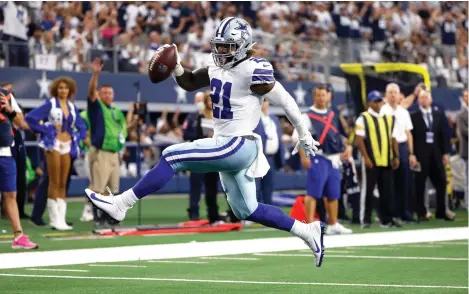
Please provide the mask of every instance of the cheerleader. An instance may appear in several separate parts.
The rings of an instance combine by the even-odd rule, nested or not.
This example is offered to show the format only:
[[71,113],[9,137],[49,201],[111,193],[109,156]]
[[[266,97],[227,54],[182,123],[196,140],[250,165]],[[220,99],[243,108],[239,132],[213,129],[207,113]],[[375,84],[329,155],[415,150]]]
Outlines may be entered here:
[[49,179],[47,205],[51,228],[59,230],[70,230],[74,228],[67,225],[65,218],[66,214],[66,184],[71,165],[71,160],[79,156],[80,152],[79,141],[86,139],[86,125],[81,117],[77,108],[73,103],[72,98],[76,92],[77,88],[75,81],[69,77],[60,77],[54,80],[50,88],[51,99],[47,100],[43,104],[26,115],[26,120],[30,127],[33,131],[40,134],[40,145],[44,150]]

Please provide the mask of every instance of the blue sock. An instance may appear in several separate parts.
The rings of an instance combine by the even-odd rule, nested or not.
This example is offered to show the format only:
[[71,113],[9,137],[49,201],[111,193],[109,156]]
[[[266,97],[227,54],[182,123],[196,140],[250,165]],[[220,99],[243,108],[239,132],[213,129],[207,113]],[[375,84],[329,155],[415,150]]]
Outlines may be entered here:
[[292,228],[295,221],[294,219],[287,215],[279,208],[275,206],[267,205],[262,203],[258,203],[258,208],[246,219],[258,223],[259,223],[265,226],[274,228],[289,232],[290,232]]
[[141,178],[138,182],[132,189],[136,197],[140,199],[164,187],[167,182],[173,177],[175,173],[174,169],[170,166],[164,157],[162,157],[156,166],[149,171],[145,176]]

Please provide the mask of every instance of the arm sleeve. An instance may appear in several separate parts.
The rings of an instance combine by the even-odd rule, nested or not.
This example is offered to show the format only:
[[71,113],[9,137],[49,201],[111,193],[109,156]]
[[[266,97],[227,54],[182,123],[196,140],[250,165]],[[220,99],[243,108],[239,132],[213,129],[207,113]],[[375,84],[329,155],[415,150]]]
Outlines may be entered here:
[[276,82],[274,86],[271,91],[263,96],[275,105],[281,107],[284,111],[287,117],[292,124],[298,132],[299,138],[303,138],[309,131],[306,123],[300,111],[298,106],[293,98],[284,88],[280,83]]
[[87,126],[85,122],[79,112],[76,106],[75,107],[76,119],[75,123],[75,127],[77,128],[79,135],[79,140],[85,140],[87,137]]
[[33,131],[39,133],[43,133],[47,132],[47,128],[40,122],[47,118],[49,113],[51,109],[51,105],[50,101],[45,101],[42,105],[34,109],[28,113],[26,114],[25,119],[28,124]]
[[[315,130],[314,130],[310,120],[309,119],[308,115],[305,112],[303,115],[303,119],[306,125],[306,126],[313,136],[315,134]],[[298,137],[299,137],[298,133],[296,129],[294,129],[292,136],[292,143],[295,144],[298,142]]]
[[364,119],[362,115],[360,115],[357,119],[355,125],[356,125],[355,130],[355,135],[357,136],[366,137],[366,133],[365,128]]

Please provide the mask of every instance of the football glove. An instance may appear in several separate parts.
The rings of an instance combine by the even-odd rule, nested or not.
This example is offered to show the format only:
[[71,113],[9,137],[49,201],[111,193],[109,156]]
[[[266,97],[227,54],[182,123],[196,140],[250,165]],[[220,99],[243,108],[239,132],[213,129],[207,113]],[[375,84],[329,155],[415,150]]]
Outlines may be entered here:
[[316,151],[318,151],[318,147],[320,143],[314,140],[311,134],[312,133],[307,132],[303,137],[299,139],[293,151],[292,150],[292,155],[295,155],[298,151],[299,148],[302,148],[307,156],[314,156]]

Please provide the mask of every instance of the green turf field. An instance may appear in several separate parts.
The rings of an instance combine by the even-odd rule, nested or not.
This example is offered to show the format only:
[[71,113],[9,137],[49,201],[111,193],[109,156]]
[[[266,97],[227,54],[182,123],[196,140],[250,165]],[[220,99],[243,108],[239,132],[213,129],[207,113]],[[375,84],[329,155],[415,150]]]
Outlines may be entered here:
[[[353,247],[328,250],[323,268],[315,268],[310,253],[304,250],[283,252],[291,256],[275,256],[278,254],[265,254],[233,255],[214,258],[203,258],[179,259],[168,261],[144,261],[92,264],[69,266],[0,270],[0,286],[2,293],[157,293],[467,293],[467,289],[456,287],[467,287],[467,257],[467,241],[448,241],[407,245],[363,247]],[[1,276],[5,273],[18,276],[11,277]]]
[[[151,293],[468,293],[468,243],[466,234],[460,240],[409,244],[332,248],[326,249],[323,267],[316,268],[309,250],[302,250],[207,257],[131,261],[74,265],[46,266],[12,269],[0,269],[0,293],[128,293],[132,292]],[[85,239],[75,240],[68,237],[79,235],[89,235],[94,223],[79,223],[82,207],[82,202],[69,203],[68,219],[74,222],[75,230],[61,236],[51,236],[52,230],[45,228],[38,228],[23,220],[25,230],[40,247],[36,252],[67,249],[76,249],[141,245],[237,240],[279,237],[290,237],[288,233],[255,227],[247,228],[240,232],[181,235],[118,237],[103,239]],[[174,223],[186,220],[187,197],[180,198],[168,197],[147,199],[142,202],[143,224]],[[447,222],[436,220],[416,225],[407,225],[404,230],[450,227],[467,227],[467,211],[458,211],[457,222]],[[18,252],[11,249],[10,229],[7,220],[0,220],[0,229],[6,229],[8,233],[0,235],[0,267],[2,262],[2,253]],[[131,209],[124,225],[133,225],[137,223],[137,208]],[[353,225],[354,233],[383,232],[376,223],[371,229],[363,230]],[[226,203],[220,199],[219,205],[226,209]],[[206,209],[201,206],[201,217]]]
[[[90,235],[95,223],[83,223],[79,221],[84,203],[75,201],[68,204],[67,220],[73,222],[74,230],[69,232],[60,232],[54,231],[47,227],[38,227],[26,220],[21,221],[25,232],[30,236],[32,240],[40,245],[40,250],[51,250],[84,248],[107,247],[150,244],[177,243],[195,241],[210,241],[278,237],[289,237],[289,233],[269,229],[265,230],[259,227],[249,227],[240,232],[216,233],[171,236],[169,235],[148,237],[136,236],[132,237],[90,240],[78,240],[74,239],[66,240],[67,236]],[[155,224],[176,223],[187,220],[186,210],[189,198],[185,197],[165,197],[145,199],[142,202],[142,224]],[[458,211],[456,222],[447,222],[440,220],[434,220],[416,225],[408,225],[403,229],[419,229],[445,227],[455,227],[468,226],[468,217],[466,211]],[[15,252],[11,248],[11,229],[7,220],[0,220],[0,230],[7,229],[7,234],[0,234],[0,253]],[[128,211],[127,216],[122,225],[137,225],[138,206]],[[384,231],[375,223],[371,229],[362,230],[358,225],[349,226],[357,233]],[[219,196],[220,211],[226,211],[227,207],[226,200]],[[201,200],[200,216],[204,217],[206,213],[205,204]],[[31,205],[27,205],[27,213],[31,212]],[[47,211],[43,217],[47,223]],[[390,229],[386,231],[399,230],[397,229]],[[290,212],[286,207],[285,211]]]

